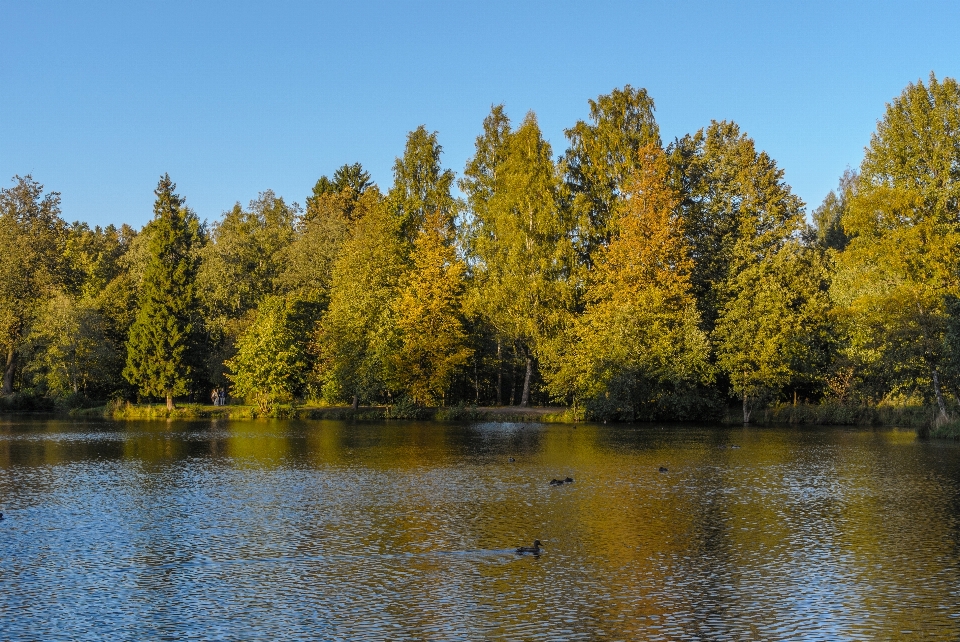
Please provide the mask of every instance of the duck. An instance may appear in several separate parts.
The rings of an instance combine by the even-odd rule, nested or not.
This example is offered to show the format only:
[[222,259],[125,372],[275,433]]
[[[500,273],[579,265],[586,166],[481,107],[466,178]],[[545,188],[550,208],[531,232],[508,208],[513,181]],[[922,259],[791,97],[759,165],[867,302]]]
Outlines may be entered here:
[[562,485],[564,484],[564,480],[552,479],[549,483],[551,486]]
[[660,473],[664,473],[668,472],[668,469],[666,467],[662,466],[659,467],[659,471]]
[[562,481],[565,483],[573,483],[574,481],[574,479],[568,476]]
[[509,457],[508,461],[512,463],[515,462],[515,458],[513,457]]
[[531,547],[522,546],[517,548],[516,551],[517,554],[522,554],[526,553],[539,554],[541,551],[541,544],[540,540],[536,539]]

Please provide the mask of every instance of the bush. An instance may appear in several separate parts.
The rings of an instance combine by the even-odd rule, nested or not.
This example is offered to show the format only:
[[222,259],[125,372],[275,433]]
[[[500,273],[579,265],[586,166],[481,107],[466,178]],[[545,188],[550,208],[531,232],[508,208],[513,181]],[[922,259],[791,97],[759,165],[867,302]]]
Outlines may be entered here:
[[48,397],[39,395],[35,395],[28,393],[16,392],[8,395],[0,397],[0,412],[8,413],[56,412],[56,406],[54,400]]
[[414,420],[426,418],[429,414],[426,409],[416,403],[408,397],[402,397],[394,404],[387,407],[385,414],[385,418],[390,419],[405,419]]

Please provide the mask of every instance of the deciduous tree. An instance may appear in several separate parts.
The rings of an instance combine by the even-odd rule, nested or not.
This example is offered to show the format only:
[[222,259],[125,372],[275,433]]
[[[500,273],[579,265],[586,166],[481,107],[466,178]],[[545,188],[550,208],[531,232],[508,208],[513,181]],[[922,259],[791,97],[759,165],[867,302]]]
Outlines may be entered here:
[[578,248],[583,262],[588,266],[592,265],[595,252],[609,241],[616,214],[628,181],[632,180],[638,162],[640,149],[648,144],[660,145],[659,129],[654,117],[654,102],[645,89],[626,86],[590,101],[590,123],[579,121],[565,132],[571,144],[565,155],[566,180],[572,199],[572,209],[577,217],[578,233]]
[[59,267],[63,253],[64,226],[60,216],[60,195],[56,192],[43,193],[43,186],[28,175],[13,177],[14,187],[0,189],[0,298],[0,346],[3,350],[4,364],[3,382],[0,394],[7,395],[13,392],[15,371],[17,367],[17,354],[26,335],[31,321],[44,306],[52,288],[61,278]]
[[[503,160],[498,164],[485,209],[473,212],[470,243],[473,273],[485,317],[501,337],[517,343],[526,361],[521,405],[529,404],[530,384],[537,351],[546,347],[541,340],[552,335],[563,324],[565,312],[571,307],[572,293],[569,280],[574,262],[572,240],[574,224],[562,206],[560,195],[561,184],[550,146],[542,137],[535,115],[530,112],[518,129],[507,136]],[[485,138],[478,139],[479,153],[485,155]]]
[[870,142],[842,225],[850,243],[839,259],[840,269],[835,290],[837,301],[851,317],[853,341],[850,349],[890,372],[897,366],[899,383],[926,383],[943,416],[947,415],[939,373],[943,357],[946,297],[960,295],[960,260],[960,86],[950,77],[940,83],[932,73],[926,86],[922,81],[910,85],[889,105]]
[[462,297],[464,286],[464,264],[456,257],[454,222],[438,212],[430,212],[414,243],[412,268],[402,279],[398,296],[393,302],[398,348],[392,355],[394,380],[399,388],[406,391],[417,403],[428,404],[444,399],[454,376],[466,363],[474,351],[467,345],[468,338],[463,324]]
[[670,182],[668,161],[657,145],[649,143],[637,151],[632,178],[623,182],[624,203],[610,226],[613,235],[609,244],[598,248],[586,293],[586,309],[563,338],[549,378],[550,390],[560,399],[572,393],[577,401],[586,403],[589,414],[596,418],[632,419],[659,416],[688,417],[697,412],[696,386],[712,381],[707,335],[698,327],[699,318],[691,291],[690,272],[692,267],[678,209],[679,197]]
[[233,395],[253,401],[262,413],[266,413],[273,404],[289,402],[305,393],[313,365],[313,359],[307,339],[312,333],[317,315],[312,303],[295,299],[287,300],[280,297],[268,297],[261,302],[257,310],[256,319],[241,336],[237,343],[237,354],[226,363],[232,372],[226,376],[232,381]]
[[355,407],[362,401],[372,400],[388,389],[390,349],[389,342],[393,326],[391,311],[399,280],[406,269],[406,252],[396,220],[385,203],[370,211],[353,226],[334,263],[328,310],[320,322],[315,338],[318,357],[315,375],[326,399],[330,401],[351,400]]

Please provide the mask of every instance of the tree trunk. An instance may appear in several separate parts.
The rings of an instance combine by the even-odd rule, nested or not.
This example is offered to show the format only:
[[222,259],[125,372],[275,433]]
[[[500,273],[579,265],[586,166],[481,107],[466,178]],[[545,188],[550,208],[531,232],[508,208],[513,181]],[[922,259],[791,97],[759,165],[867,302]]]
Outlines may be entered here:
[[358,395],[354,395],[352,401],[352,406],[351,406],[354,411],[358,410],[359,404],[359,399]]
[[501,342],[498,338],[497,345],[497,361],[498,365],[497,382],[496,402],[498,406],[502,406],[502,367],[501,346]]
[[743,397],[743,421],[744,425],[749,424],[751,414],[750,410],[748,397],[746,392],[744,392]]
[[532,359],[528,354],[526,357],[526,369],[520,405],[521,407],[525,407],[529,405],[529,399],[530,383],[532,372]]
[[935,394],[939,408],[940,415],[943,419],[947,419],[947,411],[940,384],[938,371],[934,368],[931,368],[932,377]]
[[16,354],[12,344],[8,348],[6,361],[3,379],[2,390],[0,390],[0,394],[5,395],[9,395],[13,393],[13,381],[16,358]]
[[171,412],[175,407],[172,393],[168,392],[166,395],[166,409]]

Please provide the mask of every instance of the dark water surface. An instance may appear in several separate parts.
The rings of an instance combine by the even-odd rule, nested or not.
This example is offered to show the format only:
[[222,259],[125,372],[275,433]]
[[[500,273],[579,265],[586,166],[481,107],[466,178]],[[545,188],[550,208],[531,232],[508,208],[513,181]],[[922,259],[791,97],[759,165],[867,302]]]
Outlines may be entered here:
[[[377,424],[278,421],[89,423],[0,419],[0,640],[369,639],[879,640],[960,638],[960,447],[916,440],[912,432],[851,429],[801,429],[401,423]],[[543,555],[517,556],[512,548],[542,539]],[[551,488],[549,480],[570,475],[575,483]]]

